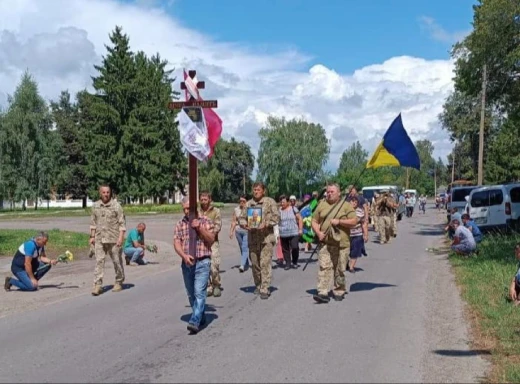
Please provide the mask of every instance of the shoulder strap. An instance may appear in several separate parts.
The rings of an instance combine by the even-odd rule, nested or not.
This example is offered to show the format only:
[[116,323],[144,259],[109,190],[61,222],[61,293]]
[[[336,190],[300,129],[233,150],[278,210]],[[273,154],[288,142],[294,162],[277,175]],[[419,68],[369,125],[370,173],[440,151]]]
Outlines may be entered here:
[[[330,215],[336,208],[339,204],[343,202],[343,199],[340,199],[331,209],[324,218],[321,224],[320,225],[320,230],[322,225],[326,220]],[[337,212],[336,213],[337,215]]]

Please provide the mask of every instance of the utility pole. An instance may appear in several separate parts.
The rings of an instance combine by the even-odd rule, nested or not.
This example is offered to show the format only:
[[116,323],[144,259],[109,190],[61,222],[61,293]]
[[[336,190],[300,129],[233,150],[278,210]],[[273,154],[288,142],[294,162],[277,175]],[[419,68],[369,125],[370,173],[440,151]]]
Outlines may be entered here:
[[482,88],[481,103],[480,131],[479,134],[479,146],[478,169],[478,185],[483,185],[483,163],[484,141],[484,137],[485,115],[486,93],[487,79],[487,65],[484,63],[483,70]]
[[452,187],[455,179],[455,160],[456,146],[455,146],[452,152],[452,170],[451,181]]
[[436,167],[436,163],[434,166],[434,197],[437,196],[437,180]]

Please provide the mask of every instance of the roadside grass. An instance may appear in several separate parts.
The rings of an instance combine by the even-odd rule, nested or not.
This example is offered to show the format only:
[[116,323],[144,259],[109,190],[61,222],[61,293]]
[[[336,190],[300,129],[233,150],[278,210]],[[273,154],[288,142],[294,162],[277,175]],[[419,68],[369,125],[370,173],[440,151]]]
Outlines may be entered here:
[[[22,210],[0,210],[0,220],[15,219],[38,217],[63,217],[86,216],[90,215],[92,209],[88,208],[84,209],[80,208],[52,208],[48,209],[43,206],[36,210],[32,209]],[[183,212],[181,204],[165,204],[161,205],[147,204],[141,205],[124,205],[123,207],[125,215],[160,214],[174,214]],[[212,204],[216,207],[221,208],[225,207],[224,203],[217,202]]]
[[520,241],[520,235],[508,236],[496,235],[485,238],[479,246],[478,256],[466,259],[451,253],[449,257],[464,299],[469,305],[469,315],[474,321],[473,333],[474,337],[474,348],[490,352],[493,365],[486,381],[498,383],[511,382],[520,382],[520,307],[513,306],[508,297],[510,283],[517,269],[517,262],[514,256],[514,245]]
[[[89,234],[54,229],[46,232],[49,234],[49,240],[46,249],[51,257],[53,257],[68,250],[73,252],[77,250],[87,249],[88,247]],[[32,229],[24,229],[20,230],[16,229],[0,229],[0,256],[7,256],[12,257],[20,245],[37,234],[40,230]]]

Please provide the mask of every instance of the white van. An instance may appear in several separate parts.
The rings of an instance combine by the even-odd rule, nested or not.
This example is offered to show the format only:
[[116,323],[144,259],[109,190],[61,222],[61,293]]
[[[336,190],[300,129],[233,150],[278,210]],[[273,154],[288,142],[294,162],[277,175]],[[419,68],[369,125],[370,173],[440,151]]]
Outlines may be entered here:
[[417,190],[413,189],[407,189],[405,190],[404,190],[403,194],[411,194],[415,195],[416,199],[418,197]]
[[362,188],[362,194],[365,199],[369,202],[369,205],[371,203],[375,193],[378,193],[383,190],[388,190],[392,193],[397,194],[398,189],[397,186],[391,185],[379,185],[377,186],[370,186]]
[[472,190],[480,187],[478,186],[463,186],[457,187],[452,188],[450,201],[449,201],[447,206],[448,212],[448,218],[451,214],[451,209],[456,208],[458,212],[462,214],[467,212],[465,210],[467,202],[466,200],[466,196],[469,196]]
[[507,184],[488,186],[476,188],[472,190],[469,196],[468,207],[470,216],[480,228],[485,230],[494,229],[499,229],[508,230],[520,227],[520,183]]

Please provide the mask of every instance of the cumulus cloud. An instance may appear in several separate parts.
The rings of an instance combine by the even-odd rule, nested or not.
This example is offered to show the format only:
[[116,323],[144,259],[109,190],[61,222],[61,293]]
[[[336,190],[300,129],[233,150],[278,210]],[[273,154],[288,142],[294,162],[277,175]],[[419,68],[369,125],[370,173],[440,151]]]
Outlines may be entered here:
[[67,89],[72,93],[91,86],[90,76],[95,75],[93,65],[101,62],[110,33],[117,24],[130,36],[132,50],[151,54],[160,53],[176,70],[177,77],[181,78],[181,68],[197,69],[199,80],[207,81],[203,96],[207,99],[217,98],[220,102],[218,111],[224,122],[224,136],[246,141],[256,154],[259,144],[258,131],[269,115],[299,118],[322,124],[331,140],[331,154],[328,168],[334,170],[344,149],[357,140],[371,153],[393,119],[400,113],[412,140],[431,138],[436,148],[435,155],[445,157],[451,148],[447,135],[440,129],[437,118],[444,100],[452,90],[453,64],[450,60],[429,61],[419,58],[405,56],[397,57],[359,69],[351,73],[339,73],[327,67],[325,63],[308,67],[310,56],[289,48],[266,53],[264,48],[260,54],[255,49],[230,42],[218,42],[199,32],[185,27],[170,15],[175,13],[175,2],[168,2],[169,12],[157,6],[158,2],[142,0],[132,3],[120,3],[114,0],[48,0],[44,1],[28,0],[0,0],[0,107],[6,105],[6,94],[12,94],[22,74],[27,68],[38,81],[42,95],[48,99],[56,99],[61,90]]
[[434,40],[444,43],[455,43],[465,38],[470,32],[470,30],[450,32],[448,31],[435,21],[435,19],[427,16],[422,16],[418,19],[423,30],[427,31]]

